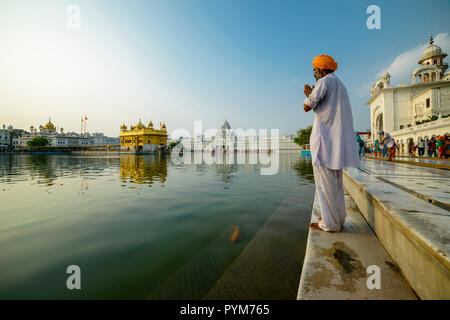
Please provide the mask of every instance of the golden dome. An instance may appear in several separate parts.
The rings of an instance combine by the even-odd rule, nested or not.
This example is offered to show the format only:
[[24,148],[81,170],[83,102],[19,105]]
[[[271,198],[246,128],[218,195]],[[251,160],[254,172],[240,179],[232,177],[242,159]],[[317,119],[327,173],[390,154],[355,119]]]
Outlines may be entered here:
[[149,127],[153,128],[153,124],[152,121],[150,121],[148,127]]
[[49,130],[56,130],[56,128],[51,121],[51,118],[49,118],[49,122],[44,126],[44,129]]
[[141,119],[139,119],[139,123],[135,126],[133,127],[136,129],[140,129],[138,130],[145,128],[145,126],[141,123]]
[[164,122],[161,127],[162,129],[166,129],[166,126]]
[[128,127],[124,124],[123,123],[120,127],[122,130],[126,130],[127,128]]

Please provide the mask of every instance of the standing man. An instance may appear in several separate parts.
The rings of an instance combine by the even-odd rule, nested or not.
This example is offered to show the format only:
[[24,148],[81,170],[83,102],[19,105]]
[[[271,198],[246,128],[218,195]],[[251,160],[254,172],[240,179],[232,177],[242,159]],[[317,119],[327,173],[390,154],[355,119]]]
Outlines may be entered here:
[[420,138],[419,142],[418,143],[419,156],[424,156],[425,150],[425,142],[423,138]]
[[310,139],[310,143],[316,191],[316,196],[319,201],[322,216],[317,223],[311,223],[309,227],[318,230],[339,232],[343,226],[345,219],[345,206],[342,171],[343,167],[359,167],[360,161],[356,143],[351,106],[348,94],[344,85],[333,73],[337,68],[337,64],[331,56],[321,55],[313,59],[313,66],[314,76],[317,80],[316,85],[311,88],[308,84],[304,86],[304,92],[307,98],[303,101],[305,113],[314,110],[315,114],[313,127]]
[[361,156],[365,157],[365,143],[360,136],[359,133],[356,133],[356,137],[357,145],[359,153],[360,158]]

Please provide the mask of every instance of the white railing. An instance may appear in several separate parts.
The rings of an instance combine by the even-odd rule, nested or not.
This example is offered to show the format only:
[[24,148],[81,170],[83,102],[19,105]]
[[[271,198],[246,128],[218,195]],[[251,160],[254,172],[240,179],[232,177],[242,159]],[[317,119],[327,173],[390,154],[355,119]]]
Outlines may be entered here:
[[448,118],[442,118],[422,124],[409,127],[393,131],[390,134],[393,136],[402,135],[408,133],[413,133],[413,132],[425,130],[431,128],[429,127],[438,128],[443,127],[449,125],[450,127],[450,117],[446,117]]

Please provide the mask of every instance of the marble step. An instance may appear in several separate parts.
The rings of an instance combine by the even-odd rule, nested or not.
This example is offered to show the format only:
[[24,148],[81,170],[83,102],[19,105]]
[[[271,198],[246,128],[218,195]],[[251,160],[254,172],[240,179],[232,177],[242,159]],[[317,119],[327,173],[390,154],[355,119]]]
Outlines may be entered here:
[[[353,201],[347,193],[345,197],[346,205],[346,218],[343,230],[337,233],[326,232],[310,229],[307,248],[301,276],[297,299],[302,300],[373,300],[394,299],[409,300],[417,298],[400,271],[400,269],[393,260],[386,252]],[[318,222],[317,218],[321,215],[318,201],[314,200],[311,222]],[[376,283],[369,278],[374,274],[370,267],[375,265],[379,272],[379,288],[371,286]],[[368,279],[371,285],[367,285]]]
[[[411,286],[421,299],[450,299],[450,213],[445,206],[448,202],[448,189],[447,171],[404,165],[381,163],[377,161],[366,160],[362,162],[361,169],[353,168],[344,171],[344,186],[386,250],[400,268]],[[426,196],[439,202],[441,207],[427,201]],[[427,187],[436,186],[436,194],[430,193]]]

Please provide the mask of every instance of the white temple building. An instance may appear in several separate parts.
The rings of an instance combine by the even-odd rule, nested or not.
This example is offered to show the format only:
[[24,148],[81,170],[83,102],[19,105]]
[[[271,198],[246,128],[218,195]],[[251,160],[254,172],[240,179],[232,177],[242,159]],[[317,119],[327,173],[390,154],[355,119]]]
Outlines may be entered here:
[[21,136],[14,139],[14,145],[20,147],[24,147],[28,145],[28,142],[37,137],[45,137],[49,142],[49,146],[58,147],[69,147],[90,146],[97,145],[120,144],[120,138],[114,137],[107,137],[102,133],[95,133],[92,135],[88,133],[79,134],[75,132],[69,132],[65,133],[63,128],[57,129],[55,125],[52,123],[50,117],[47,124],[39,126],[38,130],[35,126],[30,126],[30,131]]
[[211,151],[223,151],[228,152],[232,151],[243,152],[266,152],[276,150],[301,150],[302,148],[293,141],[295,135],[291,134],[287,134],[271,135],[271,130],[267,129],[266,134],[261,134],[260,130],[252,129],[245,130],[239,129],[233,130],[226,118],[218,131],[210,139],[206,138],[202,135],[194,138],[184,137],[182,138],[183,144],[186,148],[190,147],[192,151],[200,151],[204,150]]
[[407,145],[410,138],[416,143],[418,139],[446,134],[450,133],[450,73],[444,59],[447,55],[439,46],[435,45],[431,36],[429,43],[418,61],[419,66],[411,73],[411,84],[404,82],[394,86],[390,83],[390,75],[386,72],[374,83],[370,91],[371,96],[367,103],[370,107],[371,125],[371,143],[380,138],[379,131],[389,132],[395,140],[401,152],[407,152]]

